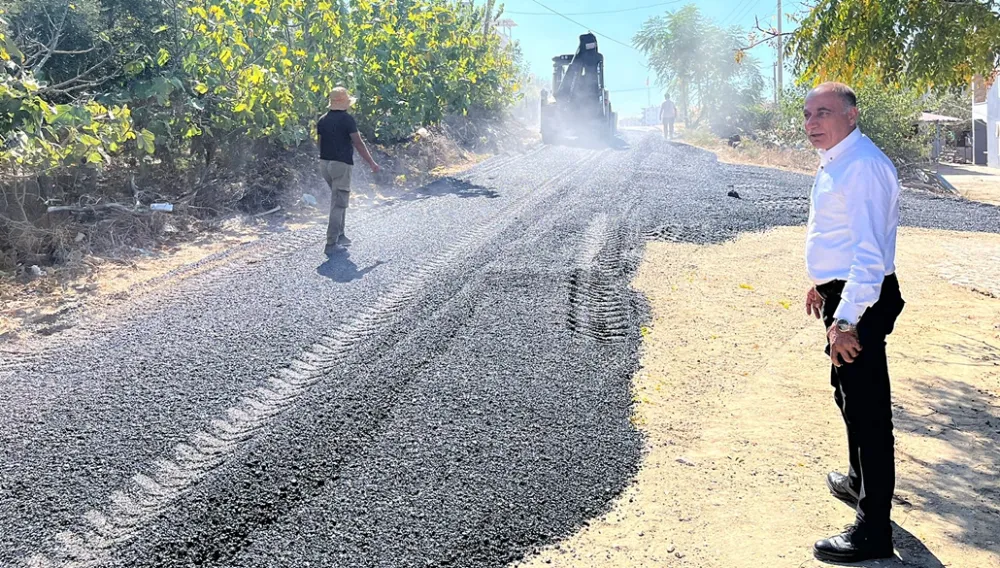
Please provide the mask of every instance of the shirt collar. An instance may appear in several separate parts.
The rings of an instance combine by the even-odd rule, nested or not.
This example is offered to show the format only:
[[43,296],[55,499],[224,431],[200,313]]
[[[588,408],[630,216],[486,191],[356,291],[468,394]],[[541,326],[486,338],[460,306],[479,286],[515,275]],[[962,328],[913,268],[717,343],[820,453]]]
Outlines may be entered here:
[[827,165],[838,158],[862,138],[862,134],[859,127],[856,127],[847,137],[832,148],[828,150],[818,150],[821,162],[821,166]]

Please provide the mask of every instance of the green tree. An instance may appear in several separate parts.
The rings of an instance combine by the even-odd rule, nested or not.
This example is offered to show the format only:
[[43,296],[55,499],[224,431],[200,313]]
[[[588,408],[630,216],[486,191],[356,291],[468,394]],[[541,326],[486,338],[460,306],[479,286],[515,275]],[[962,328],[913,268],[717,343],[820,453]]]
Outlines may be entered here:
[[14,0],[3,3],[11,41],[18,49],[15,72],[22,76],[29,74],[39,81],[42,95],[51,100],[69,101],[116,89],[127,79],[126,70],[130,63],[146,54],[149,46],[155,44],[154,32],[164,21],[169,12],[160,0]]
[[910,84],[919,88],[965,86],[976,74],[992,78],[1000,69],[1000,4],[994,0],[819,0],[809,11],[788,43],[788,50],[795,55],[797,68],[803,80],[812,83],[828,80],[838,80],[855,83],[867,78],[899,84]]
[[[900,88],[874,80],[867,80],[859,83],[855,89],[858,97],[859,117],[859,128],[900,167],[926,158],[929,152],[929,132],[917,130],[918,119],[922,111],[930,104],[933,109],[938,98],[926,95],[914,88]],[[803,110],[805,98],[810,89],[807,85],[798,85],[784,91],[778,116],[774,120],[770,133],[764,136],[782,143],[803,148],[809,147],[803,131]]]
[[286,150],[309,140],[333,86],[346,84],[358,97],[359,126],[367,136],[388,143],[408,138],[419,126],[435,123],[448,114],[499,113],[517,97],[517,67],[512,47],[503,47],[497,32],[485,27],[486,9],[447,0],[78,0],[9,0],[0,4],[10,10],[0,22],[0,62],[7,71],[0,78],[0,184],[38,178],[65,168],[96,168],[115,163],[142,176],[152,169],[173,168],[160,179],[181,177],[192,165],[214,166],[217,155],[244,155],[249,148]]

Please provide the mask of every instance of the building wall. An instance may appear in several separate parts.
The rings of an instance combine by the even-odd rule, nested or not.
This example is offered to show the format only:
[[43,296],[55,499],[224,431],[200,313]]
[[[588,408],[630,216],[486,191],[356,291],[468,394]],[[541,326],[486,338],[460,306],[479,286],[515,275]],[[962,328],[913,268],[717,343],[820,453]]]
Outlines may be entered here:
[[643,124],[646,126],[657,126],[661,124],[659,117],[659,113],[660,107],[656,106],[652,106],[643,109]]
[[988,167],[1000,168],[1000,79],[993,82],[993,84],[987,96],[987,137]]

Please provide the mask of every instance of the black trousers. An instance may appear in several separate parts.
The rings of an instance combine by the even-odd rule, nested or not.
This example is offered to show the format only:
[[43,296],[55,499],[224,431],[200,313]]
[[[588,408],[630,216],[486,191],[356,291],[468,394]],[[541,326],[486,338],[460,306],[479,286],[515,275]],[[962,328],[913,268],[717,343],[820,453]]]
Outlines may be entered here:
[[[857,327],[862,350],[854,362],[837,367],[831,365],[831,383],[835,391],[834,398],[841,411],[847,429],[850,468],[848,473],[852,487],[860,493],[860,500],[857,510],[857,522],[878,530],[888,530],[891,505],[895,482],[894,444],[890,388],[885,339],[893,330],[895,322],[904,305],[896,275],[888,275],[884,280],[879,301],[865,312]],[[827,328],[834,323],[834,314],[840,302],[844,281],[835,281],[816,287],[824,299],[823,315]]]

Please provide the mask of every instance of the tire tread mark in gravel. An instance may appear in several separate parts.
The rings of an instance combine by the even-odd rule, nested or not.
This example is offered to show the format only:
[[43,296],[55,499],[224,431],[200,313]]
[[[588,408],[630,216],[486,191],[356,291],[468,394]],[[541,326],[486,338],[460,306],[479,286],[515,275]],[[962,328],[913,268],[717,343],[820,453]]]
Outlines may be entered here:
[[568,323],[570,329],[586,337],[602,342],[612,342],[626,340],[629,319],[629,307],[622,294],[623,278],[622,254],[623,238],[619,228],[613,227],[607,215],[601,214],[593,219],[585,232],[576,268],[571,273],[569,283],[569,306]]
[[[123,293],[131,301],[112,307],[105,307],[99,311],[91,310],[77,314],[78,322],[62,331],[57,345],[38,351],[0,350],[0,366],[11,370],[30,366],[39,359],[49,358],[72,349],[75,341],[92,341],[95,335],[105,332],[108,326],[106,322],[149,312],[159,308],[159,297],[155,293],[182,280],[194,278],[210,272],[215,279],[238,275],[258,269],[256,265],[270,258],[290,254],[319,242],[325,237],[325,227],[313,227],[287,233],[277,233],[215,253],[194,263],[181,266],[147,281],[132,286]],[[548,146],[538,145],[532,147],[522,154],[515,154],[487,160],[461,173],[460,179],[469,179],[498,171],[516,161],[541,153]],[[358,215],[354,223],[359,226],[368,224],[396,212],[393,208],[383,207]],[[171,300],[180,302],[193,295],[205,296],[205,287],[192,286],[186,289],[180,288]]]
[[674,224],[666,224],[642,231],[642,236],[645,240],[701,244],[720,240],[719,235],[713,235],[711,231],[705,227],[689,226]]
[[189,436],[186,441],[174,446],[172,457],[156,460],[149,471],[136,473],[126,487],[112,492],[109,504],[101,510],[90,510],[83,514],[84,528],[77,532],[65,531],[55,534],[56,547],[48,554],[35,554],[26,560],[28,568],[91,568],[103,565],[110,559],[114,548],[130,540],[140,528],[152,521],[172,502],[221,465],[242,444],[249,440],[274,417],[290,409],[309,388],[323,379],[326,372],[334,370],[363,344],[363,340],[391,323],[419,294],[425,285],[442,269],[465,258],[469,249],[498,234],[521,214],[531,210],[563,181],[582,170],[603,153],[593,151],[588,158],[570,165],[553,175],[525,198],[512,204],[490,221],[467,233],[445,250],[433,256],[392,289],[375,304],[364,309],[352,320],[321,338],[301,353],[298,359],[240,398],[237,403],[209,422],[207,427]]

